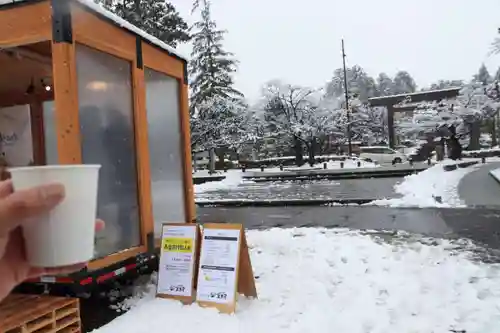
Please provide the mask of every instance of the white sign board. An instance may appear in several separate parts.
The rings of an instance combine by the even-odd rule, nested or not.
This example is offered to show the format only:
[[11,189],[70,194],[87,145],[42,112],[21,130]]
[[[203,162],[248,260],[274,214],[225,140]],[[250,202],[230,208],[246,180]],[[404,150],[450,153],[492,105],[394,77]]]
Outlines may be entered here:
[[198,274],[197,295],[197,301],[224,304],[231,304],[235,302],[237,272],[239,257],[240,241],[240,230],[234,229],[204,229],[203,236]]
[[194,276],[196,257],[196,246],[197,224],[187,225],[172,225],[164,224],[162,230],[162,236],[161,251],[158,276],[157,294],[169,296],[174,296],[191,297],[192,295]]
[[4,158],[8,165],[13,167],[18,166],[28,166],[33,160],[33,146],[31,130],[31,126],[30,105],[20,105],[6,108],[0,108],[0,155]]

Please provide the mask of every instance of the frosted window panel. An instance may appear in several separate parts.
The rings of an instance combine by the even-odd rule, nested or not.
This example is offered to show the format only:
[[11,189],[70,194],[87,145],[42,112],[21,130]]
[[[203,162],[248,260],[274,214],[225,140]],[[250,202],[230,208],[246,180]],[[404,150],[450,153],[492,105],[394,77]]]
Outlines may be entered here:
[[47,101],[43,103],[43,119],[44,135],[45,155],[46,165],[53,165],[58,164],[57,132],[55,127],[56,125],[56,121],[54,101]]
[[98,234],[96,241],[97,256],[101,257],[122,250],[140,245],[140,226],[139,217],[137,175],[135,160],[135,148],[133,122],[133,112],[131,76],[131,64],[124,60],[81,45],[76,45],[79,109],[79,117],[82,147],[82,154],[83,162],[87,164],[102,164],[99,175],[98,216],[107,222],[104,232]]
[[161,222],[186,222],[184,199],[183,172],[183,155],[180,126],[179,84],[177,80],[161,73],[149,69],[145,69],[146,103],[149,141],[153,210],[156,237],[161,235]]

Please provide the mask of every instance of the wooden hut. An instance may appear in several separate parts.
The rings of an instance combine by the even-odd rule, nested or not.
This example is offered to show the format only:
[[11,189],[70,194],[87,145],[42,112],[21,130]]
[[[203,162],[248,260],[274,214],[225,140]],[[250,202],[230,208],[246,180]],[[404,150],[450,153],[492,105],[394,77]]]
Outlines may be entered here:
[[161,222],[192,222],[195,218],[191,165],[188,101],[187,62],[185,58],[169,46],[102,8],[91,0],[0,0],[0,151],[10,165],[78,164],[83,163],[101,164],[98,213],[107,223],[106,230],[96,238],[96,259],[89,265],[88,273],[112,266],[115,271],[122,269],[119,265],[154,250],[155,234],[158,239]]

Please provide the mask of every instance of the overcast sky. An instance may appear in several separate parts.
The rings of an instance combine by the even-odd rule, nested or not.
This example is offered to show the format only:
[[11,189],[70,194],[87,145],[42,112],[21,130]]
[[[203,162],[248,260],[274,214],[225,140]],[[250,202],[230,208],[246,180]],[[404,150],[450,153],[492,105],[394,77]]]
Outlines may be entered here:
[[[483,61],[494,75],[500,64],[500,56],[488,57],[488,51],[500,25],[500,0],[344,0],[212,0],[213,17],[220,28],[228,30],[225,40],[226,49],[234,53],[240,62],[238,72],[235,77],[236,85],[251,101],[257,98],[262,84],[275,78],[299,85],[322,87],[331,76],[334,70],[342,65],[341,50],[341,38],[345,40],[348,67],[359,63],[372,77],[383,71],[393,76],[398,70],[407,70],[421,88],[441,79],[468,79],[476,72]],[[199,18],[190,16],[191,0],[170,0],[189,23]],[[189,55],[190,46],[180,46],[180,50]]]

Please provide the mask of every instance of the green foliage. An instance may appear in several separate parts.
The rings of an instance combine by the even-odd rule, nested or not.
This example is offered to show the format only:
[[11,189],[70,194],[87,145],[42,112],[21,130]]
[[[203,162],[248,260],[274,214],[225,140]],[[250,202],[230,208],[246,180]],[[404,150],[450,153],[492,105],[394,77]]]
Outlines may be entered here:
[[97,3],[99,3],[109,10],[153,36],[175,48],[180,43],[184,43],[190,41],[189,28],[187,24],[177,11],[173,5],[163,0],[140,0],[138,9],[135,0],[125,0],[122,2],[114,4],[107,0],[93,0]]
[[211,103],[215,98],[218,102],[223,101],[230,103],[241,102],[244,95],[233,87],[234,81],[232,75],[237,71],[237,61],[233,58],[233,54],[224,50],[223,45],[224,36],[227,31],[218,29],[215,21],[211,19],[210,1],[204,1],[200,5],[201,19],[194,24],[193,45],[189,70],[191,79],[190,81],[191,93],[191,113],[202,105]]

